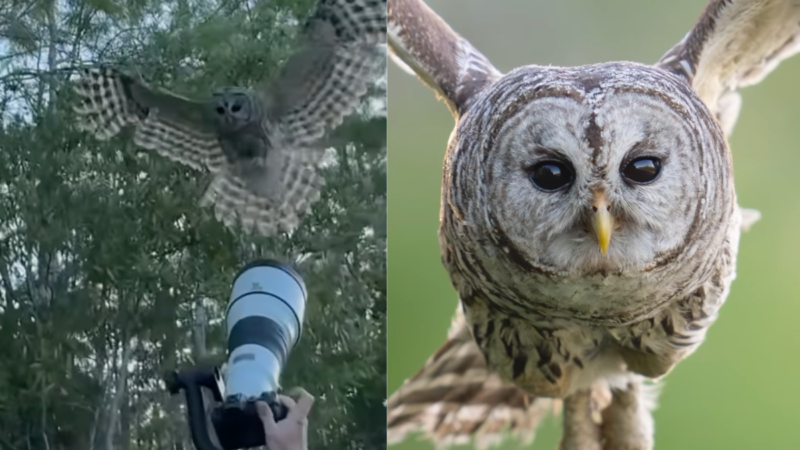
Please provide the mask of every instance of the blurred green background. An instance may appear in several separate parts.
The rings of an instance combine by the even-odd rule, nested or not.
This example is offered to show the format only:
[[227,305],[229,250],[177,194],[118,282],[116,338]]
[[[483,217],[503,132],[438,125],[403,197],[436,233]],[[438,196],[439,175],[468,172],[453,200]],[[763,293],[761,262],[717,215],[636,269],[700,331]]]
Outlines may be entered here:
[[[800,314],[800,263],[800,177],[795,170],[800,166],[800,55],[784,63],[761,84],[743,90],[743,108],[730,142],[734,158],[737,191],[740,205],[761,210],[763,219],[741,238],[737,280],[716,324],[711,328],[705,344],[666,378],[656,414],[656,449],[800,449],[800,384],[798,377],[800,346],[797,319]],[[454,122],[446,108],[420,82],[391,63],[389,69],[389,361],[388,386],[390,394],[425,362],[443,341],[458,299],[440,263],[437,235],[442,159]],[[568,0],[531,1],[527,0],[428,0],[428,4],[504,72],[525,64],[579,65],[614,60],[655,62],[690,29],[706,4],[701,0],[675,0],[655,2]],[[550,419],[540,430],[532,449],[555,449],[559,434],[560,419]],[[392,448],[398,450],[430,450],[434,445],[412,439]],[[519,448],[510,441],[502,449]]]

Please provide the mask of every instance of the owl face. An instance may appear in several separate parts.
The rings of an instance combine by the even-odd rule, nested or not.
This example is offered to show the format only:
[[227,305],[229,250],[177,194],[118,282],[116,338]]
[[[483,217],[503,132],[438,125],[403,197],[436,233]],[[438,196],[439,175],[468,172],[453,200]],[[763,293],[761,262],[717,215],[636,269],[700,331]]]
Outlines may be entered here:
[[217,120],[222,131],[231,132],[240,130],[254,119],[254,106],[252,92],[248,89],[236,87],[226,87],[213,91],[212,98],[213,115]]
[[493,246],[506,250],[510,266],[531,266],[551,272],[571,274],[581,278],[598,273],[642,272],[662,266],[690,253],[703,252],[717,244],[730,219],[732,187],[725,175],[730,168],[727,146],[721,131],[698,98],[683,81],[651,67],[625,63],[565,69],[536,67],[518,68],[493,85],[465,112],[454,138],[458,148],[453,165],[461,165],[484,182],[471,189],[453,179],[449,189],[450,202],[460,208],[485,235],[493,236]]

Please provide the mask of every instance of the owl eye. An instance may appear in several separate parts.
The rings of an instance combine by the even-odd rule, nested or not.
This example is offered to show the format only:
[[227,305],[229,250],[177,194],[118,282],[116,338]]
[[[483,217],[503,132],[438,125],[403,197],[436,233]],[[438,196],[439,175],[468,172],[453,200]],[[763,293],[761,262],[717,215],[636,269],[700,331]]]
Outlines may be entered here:
[[225,111],[223,107],[217,107],[216,110],[217,113],[221,115],[224,114]]
[[655,180],[660,174],[662,166],[660,159],[653,157],[640,157],[628,163],[622,170],[622,175],[628,180],[638,184],[646,184]]
[[241,110],[241,105],[237,104],[235,104],[232,108],[233,113],[234,112],[237,112]]
[[567,186],[573,181],[574,175],[572,168],[567,164],[556,161],[546,161],[535,164],[530,173],[530,179],[537,188],[544,191],[555,191]]

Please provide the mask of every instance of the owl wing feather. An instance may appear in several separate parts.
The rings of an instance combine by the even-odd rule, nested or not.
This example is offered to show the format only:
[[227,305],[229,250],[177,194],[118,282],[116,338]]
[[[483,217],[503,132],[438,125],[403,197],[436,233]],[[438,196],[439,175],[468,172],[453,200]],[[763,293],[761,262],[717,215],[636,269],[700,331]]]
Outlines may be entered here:
[[266,94],[268,107],[267,116],[281,123],[287,138],[295,145],[307,145],[318,141],[328,130],[336,127],[356,108],[368,89],[368,85],[385,72],[385,60],[375,45],[386,41],[386,0],[321,0],[302,32],[300,49],[287,60],[275,80],[271,82]]
[[459,35],[443,20],[421,0],[388,0],[388,22],[389,26],[388,45],[393,59],[400,67],[417,75],[421,82],[436,92],[438,97],[443,99],[453,115],[457,117],[473,96],[502,76],[501,72],[493,66],[491,62],[465,39]]
[[109,67],[91,67],[81,69],[74,89],[81,101],[72,109],[78,116],[78,128],[93,134],[100,140],[107,140],[126,129],[133,128],[133,140],[136,145],[198,170],[217,171],[223,166],[224,156],[212,128],[205,117],[206,103],[185,98],[166,91],[151,88],[140,79]]
[[422,432],[423,436],[434,441],[438,449],[473,442],[481,449],[499,444],[507,437],[514,437],[524,444],[532,443],[538,425],[542,419],[559,405],[559,401],[546,398],[535,398],[488,370],[484,357],[474,341],[460,307],[455,316],[446,342],[413,377],[407,380],[388,400],[387,439],[389,446],[404,441],[411,433]]
[[729,135],[733,130],[741,104],[739,89],[759,83],[784,60],[800,52],[800,0],[711,0],[692,29],[655,64],[680,76],[687,80],[719,121],[725,133]]
[[327,23],[331,25],[338,41],[343,42],[360,42],[368,44],[385,44],[387,37],[387,0],[320,0],[316,9],[310,19],[306,24],[306,29],[313,37],[313,32],[311,32],[318,23]]

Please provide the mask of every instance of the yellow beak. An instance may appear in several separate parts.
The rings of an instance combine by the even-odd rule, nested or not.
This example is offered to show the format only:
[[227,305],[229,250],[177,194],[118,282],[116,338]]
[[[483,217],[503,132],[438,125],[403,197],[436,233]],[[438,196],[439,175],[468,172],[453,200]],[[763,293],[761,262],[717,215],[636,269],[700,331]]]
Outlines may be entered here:
[[591,221],[592,228],[598,240],[602,255],[606,255],[612,233],[616,225],[616,221],[614,217],[610,212],[610,206],[604,192],[595,192],[595,197],[592,203],[593,211],[593,215]]

